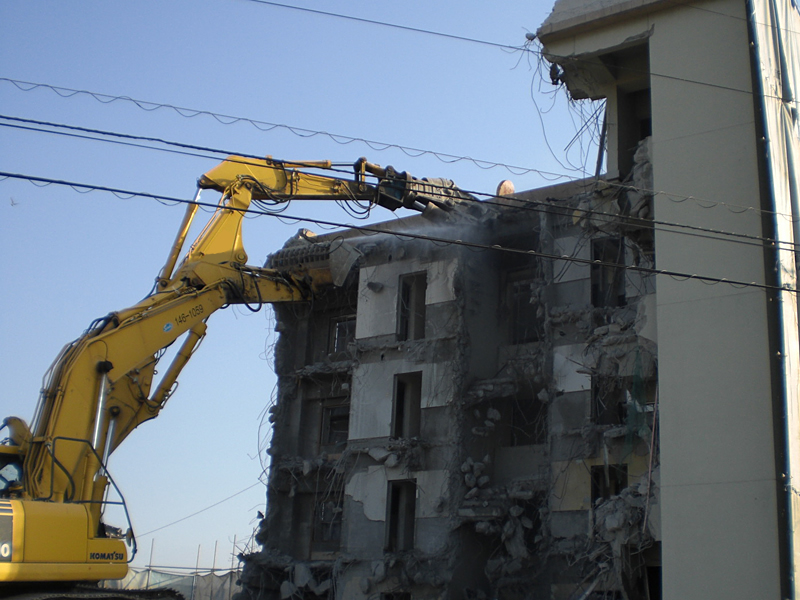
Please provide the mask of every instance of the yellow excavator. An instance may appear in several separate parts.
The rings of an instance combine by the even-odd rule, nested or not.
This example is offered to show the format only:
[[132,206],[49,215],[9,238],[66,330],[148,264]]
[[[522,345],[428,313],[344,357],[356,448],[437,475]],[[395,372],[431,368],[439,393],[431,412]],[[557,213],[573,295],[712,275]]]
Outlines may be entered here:
[[[107,468],[109,456],[139,424],[156,417],[167,402],[182,370],[206,333],[206,320],[226,305],[309,301],[324,285],[341,284],[358,254],[341,245],[334,249],[309,241],[306,250],[294,251],[274,269],[248,266],[241,233],[242,220],[252,203],[281,204],[297,198],[358,203],[364,210],[375,204],[391,210],[404,207],[420,211],[447,208],[453,200],[469,197],[445,180],[423,180],[358,159],[352,179],[303,171],[334,169],[330,162],[294,162],[231,156],[198,180],[198,194],[188,207],[165,264],[157,278],[153,292],[137,304],[94,321],[82,336],[65,347],[50,368],[30,427],[18,417],[5,418],[6,437],[0,445],[0,597],[128,599],[132,594],[98,588],[97,581],[124,578],[136,547],[130,525],[126,531],[104,524],[103,516],[113,482]],[[210,189],[223,193],[216,210],[177,268],[178,260],[197,211],[200,191]],[[165,349],[181,338],[180,346],[158,384],[154,384],[155,368]],[[147,598],[175,598],[173,593],[150,593]]]

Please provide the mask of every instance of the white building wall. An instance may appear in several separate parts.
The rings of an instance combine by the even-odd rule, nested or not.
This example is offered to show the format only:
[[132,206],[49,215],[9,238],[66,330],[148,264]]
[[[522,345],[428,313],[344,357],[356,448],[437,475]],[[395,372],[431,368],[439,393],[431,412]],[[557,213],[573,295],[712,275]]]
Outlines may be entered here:
[[[779,531],[771,374],[771,351],[768,338],[767,299],[764,290],[658,276],[657,287],[657,320],[659,351],[659,384],[663,597],[667,600],[780,598]],[[763,236],[760,212],[721,207],[720,202],[736,207],[760,207],[758,153],[745,4],[726,0],[711,0],[673,9],[660,2],[587,4],[587,11],[603,8],[591,18],[604,18],[572,36],[544,38],[546,52],[559,56],[611,50],[634,38],[648,39],[651,77],[654,189],[659,191],[654,200],[655,219],[756,236]],[[762,247],[656,229],[656,262],[660,269],[764,284],[764,256]],[[651,13],[613,20],[613,5],[630,10],[652,5]],[[570,10],[562,26],[582,23],[574,2],[561,2]],[[552,36],[559,26],[556,12],[543,29]],[[614,136],[613,114],[608,134]]]
[[[454,368],[451,362],[426,363],[388,358],[383,362],[357,364],[353,373],[349,438],[354,440],[389,436],[391,431],[392,409],[395,374],[422,372],[421,409],[443,406],[451,401],[454,391]],[[451,301],[455,299],[454,281],[458,263],[457,259],[434,261],[411,259],[400,260],[360,269],[359,298],[356,331],[356,340],[394,335],[397,331],[398,294],[400,276],[423,272],[427,275],[425,306]],[[428,335],[435,335],[434,327],[428,327]],[[403,344],[398,341],[395,350]]]
[[454,378],[455,370],[452,362],[448,361],[437,363],[419,363],[403,360],[388,360],[383,362],[359,364],[354,370],[352,380],[351,410],[349,430],[349,439],[353,440],[386,437],[391,434],[392,411],[395,375],[416,372],[422,372],[422,385],[420,406],[422,410],[445,405],[451,402],[454,394]]
[[[661,414],[661,460],[664,598],[780,598],[780,582],[772,388],[765,291],[755,288],[738,289],[726,284],[715,285],[658,277],[659,383]],[[654,145],[654,189],[670,192],[655,197],[655,217],[659,220],[762,236],[761,215],[756,211],[737,211],[698,200],[674,202],[687,196],[744,207],[760,206],[755,119],[744,3],[721,1],[703,3],[704,11],[689,8],[658,13],[650,50]],[[765,283],[763,248],[660,231],[656,232],[656,257],[660,268],[749,282]]]
[[454,259],[442,261],[428,262],[416,260],[399,260],[375,266],[365,266],[360,269],[358,311],[356,329],[356,338],[361,339],[397,333],[397,319],[399,280],[402,275],[424,272],[427,274],[426,305],[455,300],[454,279],[458,261]]

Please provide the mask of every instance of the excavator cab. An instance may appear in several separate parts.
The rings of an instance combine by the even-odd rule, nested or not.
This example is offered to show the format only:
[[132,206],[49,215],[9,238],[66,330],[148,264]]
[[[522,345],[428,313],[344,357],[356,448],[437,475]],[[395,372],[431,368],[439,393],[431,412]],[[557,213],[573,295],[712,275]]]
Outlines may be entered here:
[[[15,451],[13,446],[0,446],[0,498],[7,498],[22,491],[22,457]],[[5,451],[9,449],[12,451]]]

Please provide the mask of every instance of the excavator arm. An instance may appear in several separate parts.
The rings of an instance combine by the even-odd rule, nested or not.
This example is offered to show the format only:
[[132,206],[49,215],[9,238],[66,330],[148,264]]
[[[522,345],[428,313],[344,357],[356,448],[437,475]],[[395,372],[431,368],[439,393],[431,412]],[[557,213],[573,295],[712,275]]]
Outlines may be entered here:
[[[332,169],[331,163],[297,163],[232,156],[198,179],[198,190],[209,189],[223,193],[216,210],[179,265],[175,268],[198,208],[197,202],[190,203],[152,294],[134,306],[99,319],[81,337],[65,347],[52,366],[30,429],[20,418],[6,418],[10,443],[0,447],[0,460],[21,462],[21,479],[0,487],[0,582],[94,580],[124,577],[128,553],[122,540],[109,537],[101,520],[109,480],[106,466],[109,456],[139,424],[156,417],[168,400],[181,371],[206,333],[206,320],[226,305],[308,301],[320,287],[343,279],[356,256],[345,248],[310,247],[311,262],[296,256],[291,266],[278,270],[248,266],[241,233],[242,219],[253,201],[275,203],[304,199],[366,202],[394,210],[403,206],[422,211],[431,205],[446,209],[453,200],[469,197],[447,182],[421,180],[360,160],[355,163],[353,180],[307,173],[299,168]],[[183,337],[179,347],[158,385],[154,385],[155,368],[165,349]],[[340,266],[338,276],[330,266],[319,267],[320,256]]]

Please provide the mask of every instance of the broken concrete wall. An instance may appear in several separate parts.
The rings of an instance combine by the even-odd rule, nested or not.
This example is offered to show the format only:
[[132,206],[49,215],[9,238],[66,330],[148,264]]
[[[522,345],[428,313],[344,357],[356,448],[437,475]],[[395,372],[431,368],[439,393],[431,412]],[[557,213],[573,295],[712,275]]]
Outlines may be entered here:
[[383,351],[384,360],[377,362],[361,363],[353,371],[353,393],[351,400],[350,439],[354,440],[387,437],[391,436],[392,414],[392,401],[394,393],[395,375],[399,374],[421,372],[422,378],[421,411],[451,403],[454,393],[454,372],[452,361],[434,362],[425,363],[408,359],[392,360],[387,355],[389,351]]
[[[595,239],[620,238],[620,269],[635,259],[627,249],[624,229],[607,224],[601,232],[590,220],[573,217],[588,193],[584,187],[580,195],[546,203],[559,211],[533,210],[526,202],[484,209],[481,221],[455,215],[451,224],[430,224],[437,236],[478,241],[516,250],[508,253],[406,241],[390,235],[349,240],[363,255],[344,290],[332,290],[326,303],[277,311],[280,339],[276,352],[279,375],[267,516],[259,539],[265,550],[247,558],[247,581],[259,580],[262,597],[377,598],[382,594],[411,593],[414,598],[522,598],[532,592],[559,597],[559,590],[594,582],[596,591],[620,592],[636,575],[626,571],[628,547],[642,548],[658,540],[657,439],[651,387],[657,374],[656,339],[652,316],[652,280],[632,287],[622,278],[614,306],[592,304],[593,267],[570,260],[590,258]],[[349,402],[346,443],[341,453],[322,452],[326,400],[343,397]],[[356,313],[355,334],[345,354],[330,355],[330,340],[319,331],[330,319]],[[400,335],[403,302],[414,304],[412,275],[425,273],[425,298],[416,305],[425,322],[413,335]],[[620,423],[598,423],[596,411],[598,380],[621,394]],[[320,496],[337,510],[325,524],[337,540],[320,545]],[[418,411],[418,421],[405,436],[397,420],[407,411]],[[397,543],[397,535],[413,538],[413,543]],[[543,260],[541,253],[559,255],[559,260]],[[410,514],[414,527],[401,531]]]
[[[455,271],[458,263],[455,259],[431,262],[419,259],[403,259],[393,258],[389,263],[361,267],[359,281],[359,316],[357,320],[356,338],[361,339],[378,338],[382,336],[393,336],[396,332],[396,316],[399,300],[399,283],[401,276],[423,272],[427,275],[427,287],[425,297],[425,306],[432,306],[444,302],[449,302],[455,299],[454,281]],[[443,325],[436,320],[431,320],[430,325],[435,330]],[[438,331],[431,331],[432,336],[437,337]]]

